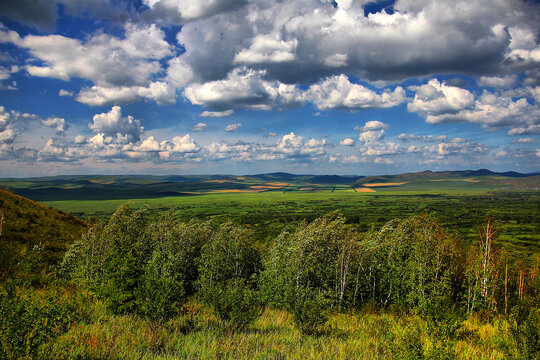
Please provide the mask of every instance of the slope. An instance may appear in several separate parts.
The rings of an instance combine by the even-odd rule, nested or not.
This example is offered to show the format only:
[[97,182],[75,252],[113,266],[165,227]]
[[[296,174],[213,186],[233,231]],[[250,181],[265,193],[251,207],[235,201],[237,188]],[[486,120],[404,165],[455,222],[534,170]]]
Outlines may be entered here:
[[81,234],[88,227],[88,223],[71,215],[6,191],[0,189],[0,276],[9,274],[14,266],[21,261],[34,246],[41,244],[43,257],[42,262],[47,265],[54,265],[60,260],[71,243],[80,238]]

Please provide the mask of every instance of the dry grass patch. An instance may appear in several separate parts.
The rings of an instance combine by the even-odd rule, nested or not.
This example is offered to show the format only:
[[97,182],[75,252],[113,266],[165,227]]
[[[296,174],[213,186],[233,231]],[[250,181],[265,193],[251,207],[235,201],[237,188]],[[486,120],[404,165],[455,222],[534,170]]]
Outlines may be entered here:
[[376,187],[393,186],[398,186],[403,185],[408,183],[406,182],[395,182],[393,183],[375,183],[363,184],[363,186],[370,187]]
[[376,190],[369,188],[362,187],[360,188],[355,188],[353,189],[357,192],[376,192]]

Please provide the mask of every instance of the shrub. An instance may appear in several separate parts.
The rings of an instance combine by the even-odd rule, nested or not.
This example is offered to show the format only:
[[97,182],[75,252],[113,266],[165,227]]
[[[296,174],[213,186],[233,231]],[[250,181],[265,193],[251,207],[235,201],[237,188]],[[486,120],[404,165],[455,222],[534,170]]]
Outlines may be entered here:
[[292,310],[295,322],[303,334],[317,334],[321,325],[325,324],[328,319],[327,312],[329,305],[329,301],[320,290],[305,287],[297,289],[296,298]]
[[258,291],[252,289],[244,279],[232,279],[227,281],[224,287],[215,286],[212,290],[208,292],[205,298],[206,302],[211,306],[218,317],[225,322],[228,327],[232,329],[240,329],[246,327],[262,313],[262,307],[260,303],[259,295]]
[[27,289],[23,292],[16,289],[10,284],[6,284],[0,291],[0,356],[5,359],[23,359],[37,357],[42,351],[41,347],[68,330],[73,324],[86,318],[88,314],[85,305],[86,299],[70,293],[62,294],[60,290],[53,289],[45,293]]
[[510,332],[518,350],[517,359],[536,359],[540,358],[540,310],[532,306],[525,304],[521,304],[513,307],[510,319]]

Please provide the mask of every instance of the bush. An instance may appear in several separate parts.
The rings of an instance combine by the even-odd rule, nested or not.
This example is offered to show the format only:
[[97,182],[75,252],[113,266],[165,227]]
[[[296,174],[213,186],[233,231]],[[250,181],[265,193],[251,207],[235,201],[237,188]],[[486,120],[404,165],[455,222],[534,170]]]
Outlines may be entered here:
[[38,292],[28,289],[23,293],[7,283],[0,291],[0,356],[5,359],[23,359],[39,357],[48,358],[41,347],[70,329],[73,324],[86,318],[88,314],[85,305],[85,299],[70,293],[61,294],[61,291]]
[[246,327],[262,313],[262,307],[260,303],[259,292],[251,288],[244,279],[230,279],[223,288],[216,287],[206,295],[205,300],[207,304],[211,305],[217,316],[226,323],[227,327],[234,329],[240,329]]
[[318,290],[305,287],[307,288],[299,288],[296,293],[296,298],[292,310],[295,322],[303,334],[315,334],[319,332],[321,325],[325,324],[328,319],[327,312],[329,305],[329,300]]
[[517,359],[540,359],[540,310],[536,308],[522,304],[516,306],[512,309],[512,313],[510,317],[510,332],[518,350]]

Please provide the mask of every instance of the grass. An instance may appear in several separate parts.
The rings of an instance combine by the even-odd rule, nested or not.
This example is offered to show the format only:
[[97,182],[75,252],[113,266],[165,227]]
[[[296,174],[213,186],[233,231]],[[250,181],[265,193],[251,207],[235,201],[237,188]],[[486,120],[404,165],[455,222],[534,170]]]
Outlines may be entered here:
[[240,331],[227,331],[210,312],[203,309],[196,314],[194,329],[186,329],[185,318],[179,317],[152,332],[146,323],[136,316],[105,316],[100,309],[96,311],[93,322],[77,324],[48,347],[47,351],[51,358],[66,359],[103,359],[296,359],[394,359],[441,358],[444,354],[456,359],[505,359],[508,355],[502,350],[501,343],[511,342],[507,324],[503,318],[496,318],[490,322],[483,322],[473,316],[469,318],[456,338],[449,341],[443,341],[430,334],[425,322],[419,316],[408,314],[378,313],[369,312],[338,314],[332,316],[319,335],[303,336],[294,325],[292,318],[287,312],[267,308],[259,319],[247,329]]

